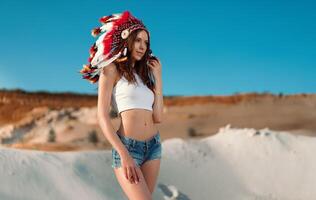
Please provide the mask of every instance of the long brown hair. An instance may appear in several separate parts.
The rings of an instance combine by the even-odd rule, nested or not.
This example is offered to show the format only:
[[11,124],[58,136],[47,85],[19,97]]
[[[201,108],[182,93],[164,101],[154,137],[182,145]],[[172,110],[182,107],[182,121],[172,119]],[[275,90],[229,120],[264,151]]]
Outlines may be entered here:
[[150,46],[150,40],[148,32],[145,30],[143,31],[146,31],[148,36],[148,42],[146,51],[141,60],[137,61],[135,61],[134,70],[132,66],[131,55],[133,49],[133,45],[136,39],[138,33],[144,29],[139,29],[132,32],[127,39],[128,46],[127,51],[127,58],[129,58],[125,61],[121,62],[114,61],[115,64],[119,73],[119,77],[121,78],[123,76],[127,79],[129,83],[135,83],[136,79],[133,73],[137,73],[140,77],[145,85],[154,92],[154,82],[155,82],[153,74],[152,76],[152,71],[148,65],[147,67],[147,62],[149,58],[149,54],[151,53]]
[[[150,39],[147,30],[144,30],[147,32],[148,36],[148,42],[146,51],[141,60],[137,61],[135,61],[135,66],[134,64],[135,72],[132,66],[131,55],[131,53],[133,49],[133,45],[136,39],[138,33],[144,29],[139,29],[134,31],[128,36],[127,41],[128,45],[127,52],[127,60],[119,62],[115,61],[113,62],[116,66],[120,78],[124,77],[123,76],[127,79],[129,83],[136,83],[136,79],[134,75],[134,72],[138,74],[143,82],[148,88],[154,92],[155,79],[152,72],[151,67],[147,66],[147,62],[149,59],[151,53],[150,44]],[[97,91],[98,89],[98,85],[96,89]]]

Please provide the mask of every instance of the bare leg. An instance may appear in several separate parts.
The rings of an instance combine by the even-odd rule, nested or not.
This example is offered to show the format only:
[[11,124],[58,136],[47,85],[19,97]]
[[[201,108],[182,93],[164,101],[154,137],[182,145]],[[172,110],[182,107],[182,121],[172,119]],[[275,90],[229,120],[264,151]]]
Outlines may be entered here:
[[160,159],[153,159],[155,160],[150,160],[145,162],[141,167],[141,171],[143,172],[143,176],[145,177],[145,180],[147,184],[149,190],[151,194],[153,194],[156,184],[157,178],[159,174],[160,166]]
[[122,167],[118,167],[120,168],[114,168],[114,172],[119,183],[123,190],[125,194],[128,198],[130,200],[152,200],[152,198],[149,190],[145,181],[144,175],[139,167],[137,167],[137,171],[139,172],[140,180],[138,184],[133,183],[132,185],[126,178]]

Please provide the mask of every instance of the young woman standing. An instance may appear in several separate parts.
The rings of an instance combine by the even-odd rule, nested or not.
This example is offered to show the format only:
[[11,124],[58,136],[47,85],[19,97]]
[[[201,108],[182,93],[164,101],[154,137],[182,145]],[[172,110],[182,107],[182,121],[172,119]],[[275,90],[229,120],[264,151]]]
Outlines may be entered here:
[[[93,29],[92,34],[96,36],[105,31],[93,45],[90,49],[89,65],[85,65],[81,72],[84,78],[89,80],[93,83],[98,82],[98,118],[99,124],[105,136],[112,146],[112,166],[118,181],[124,192],[129,199],[146,200],[151,199],[159,173],[162,147],[161,144],[160,133],[155,124],[162,122],[163,106],[161,68],[160,60],[151,54],[149,32],[142,22],[133,16],[127,10],[121,14],[115,14],[103,17],[100,20],[103,26],[99,28]],[[118,130],[115,130],[111,123],[109,114],[111,105],[118,112],[121,122]]]

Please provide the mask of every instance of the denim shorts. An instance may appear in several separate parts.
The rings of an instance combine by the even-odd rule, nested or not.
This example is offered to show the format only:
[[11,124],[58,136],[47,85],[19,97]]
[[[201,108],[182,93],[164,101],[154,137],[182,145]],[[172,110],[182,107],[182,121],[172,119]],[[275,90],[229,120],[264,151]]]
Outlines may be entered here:
[[[161,159],[161,151],[162,149],[161,144],[160,135],[159,131],[150,139],[143,141],[124,136],[119,134],[117,130],[117,134],[124,145],[135,162],[139,167],[147,161],[150,160],[157,159]],[[112,148],[112,168],[116,168],[121,166],[121,161],[120,156],[116,149]]]

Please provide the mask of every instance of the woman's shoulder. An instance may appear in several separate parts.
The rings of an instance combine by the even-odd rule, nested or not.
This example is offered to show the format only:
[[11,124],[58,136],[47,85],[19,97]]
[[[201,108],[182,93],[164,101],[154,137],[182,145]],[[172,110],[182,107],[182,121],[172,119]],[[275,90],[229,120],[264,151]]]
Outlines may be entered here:
[[118,74],[118,71],[116,65],[114,63],[110,63],[110,64],[102,68],[102,71],[103,75],[113,75],[111,76]]
[[105,77],[110,78],[116,80],[117,80],[119,76],[119,71],[118,73],[117,67],[114,63],[110,63],[110,64],[104,67],[103,68],[101,72],[102,76],[107,76]]

